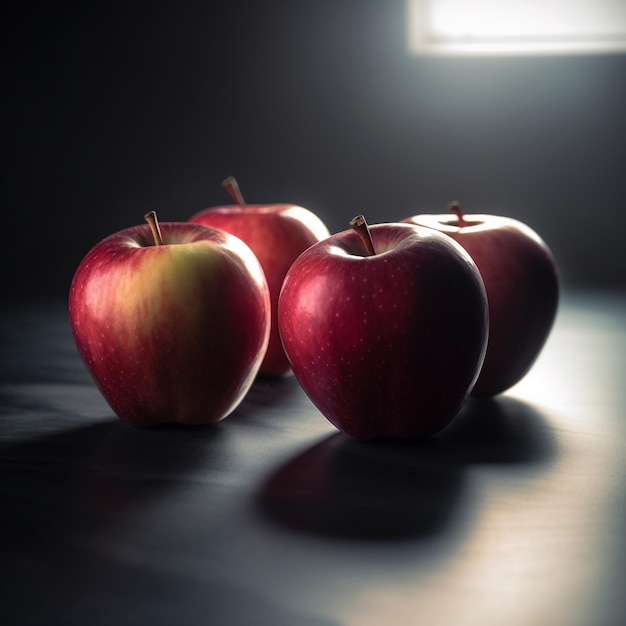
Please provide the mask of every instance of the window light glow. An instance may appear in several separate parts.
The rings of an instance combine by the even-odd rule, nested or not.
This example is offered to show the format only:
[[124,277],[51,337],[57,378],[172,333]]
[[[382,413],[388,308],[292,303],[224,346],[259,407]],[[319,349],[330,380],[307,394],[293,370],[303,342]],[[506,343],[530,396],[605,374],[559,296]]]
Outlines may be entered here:
[[626,52],[626,0],[407,0],[407,14],[409,47],[412,52],[424,55],[490,55],[577,54]]

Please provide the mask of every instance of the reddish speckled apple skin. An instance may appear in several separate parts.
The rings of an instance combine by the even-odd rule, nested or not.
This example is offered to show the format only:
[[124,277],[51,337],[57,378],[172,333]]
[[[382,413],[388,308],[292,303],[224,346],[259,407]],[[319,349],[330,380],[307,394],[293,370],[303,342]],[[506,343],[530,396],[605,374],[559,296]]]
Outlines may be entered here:
[[269,285],[272,313],[270,337],[267,351],[260,369],[261,374],[269,376],[281,376],[289,372],[290,366],[281,344],[277,323],[277,310],[279,294],[285,276],[293,261],[307,248],[330,235],[328,229],[316,215],[305,208],[289,204],[276,204],[270,205],[248,204],[243,207],[236,205],[228,205],[205,209],[192,216],[189,221],[202,224],[227,231],[243,240],[254,252],[262,266]]
[[325,417],[342,432],[361,440],[385,437],[409,439],[431,435],[441,430],[455,417],[477,378],[486,348],[488,323],[486,294],[476,266],[460,246],[440,233],[406,224],[378,224],[369,227],[377,255],[368,256],[358,235],[352,229],[338,233],[311,247],[298,258],[287,273],[279,300],[279,330],[294,373],[311,400]]
[[526,225],[512,218],[480,214],[463,215],[467,226],[459,229],[457,217],[447,214],[424,214],[411,217],[402,221],[434,228],[448,235],[465,248],[475,262],[483,278],[488,298],[490,323],[488,349],[482,369],[473,391],[474,396],[494,396],[510,388],[524,377],[537,359],[551,331],[557,312],[559,297],[559,281],[557,267],[551,251],[538,234]]
[[151,425],[168,423],[205,424],[223,419],[240,403],[256,376],[269,338],[270,308],[268,287],[257,259],[245,244],[235,237],[222,231],[188,223],[162,223],[161,228],[164,245],[155,246],[148,224],[130,228],[109,236],[91,249],[77,268],[69,293],[69,314],[76,345],[87,368],[107,402],[122,420],[138,425]]

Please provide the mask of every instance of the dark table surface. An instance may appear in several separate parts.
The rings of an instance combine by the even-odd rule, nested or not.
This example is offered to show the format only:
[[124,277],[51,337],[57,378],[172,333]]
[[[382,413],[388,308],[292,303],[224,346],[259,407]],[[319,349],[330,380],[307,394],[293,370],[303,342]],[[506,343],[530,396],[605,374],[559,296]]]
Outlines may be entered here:
[[63,301],[3,307],[0,325],[0,624],[127,625],[392,625],[622,626],[626,621],[626,295],[568,293],[563,301],[553,334],[536,365],[521,383],[494,401],[470,401],[449,428],[427,442],[357,442],[337,433],[312,405],[293,378],[255,384],[237,412],[214,426],[141,429],[124,424],[113,415],[85,371],[73,345]]

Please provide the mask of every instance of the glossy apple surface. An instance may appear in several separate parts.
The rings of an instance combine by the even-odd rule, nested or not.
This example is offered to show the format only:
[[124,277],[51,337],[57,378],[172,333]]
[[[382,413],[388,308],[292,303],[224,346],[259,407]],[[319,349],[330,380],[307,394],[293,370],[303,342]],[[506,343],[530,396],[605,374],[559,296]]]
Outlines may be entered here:
[[346,230],[312,246],[297,259],[287,273],[279,300],[279,328],[294,374],[311,400],[325,417],[341,431],[358,439],[385,437],[407,439],[434,434],[446,426],[456,414],[476,380],[486,347],[488,322],[486,294],[476,266],[466,252],[450,239],[432,230],[404,224],[380,224],[369,227],[375,254],[369,255],[356,231]]
[[559,280],[555,260],[549,248],[536,232],[519,221],[508,217],[480,214],[461,215],[463,226],[459,226],[459,218],[449,214],[423,214],[410,217],[403,221],[433,228],[453,239],[465,248],[475,262],[482,276],[488,297],[490,326],[487,352],[481,372],[473,391],[475,396],[493,396],[507,390],[523,378],[538,357],[550,333],[557,312],[559,296]]
[[257,374],[269,338],[270,309],[268,288],[258,261],[246,245],[230,234],[196,224],[164,222],[161,226],[163,245],[156,245],[147,224],[130,228],[109,236],[91,249],[77,268],[69,293],[69,313],[74,338],[83,361],[107,402],[121,419],[139,425],[171,423],[200,424],[218,421],[227,416],[241,401]]
[[302,252],[315,243],[327,237],[330,233],[322,221],[312,212],[302,207],[289,204],[250,204],[240,205],[234,204],[205,209],[192,216],[189,221],[224,230],[238,237],[246,243],[256,255],[265,273],[269,288],[272,312],[272,319],[269,344],[260,370],[261,374],[271,376],[281,376],[289,372],[289,363],[282,346],[277,325],[277,310],[279,293],[285,276],[292,263]]

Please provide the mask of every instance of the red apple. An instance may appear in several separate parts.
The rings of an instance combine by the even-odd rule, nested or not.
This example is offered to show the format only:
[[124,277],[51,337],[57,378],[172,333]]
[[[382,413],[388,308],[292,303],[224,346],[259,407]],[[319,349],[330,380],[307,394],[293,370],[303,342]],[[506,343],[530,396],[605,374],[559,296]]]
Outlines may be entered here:
[[290,204],[245,204],[234,177],[228,177],[223,184],[238,204],[215,207],[202,210],[191,217],[189,221],[225,230],[239,237],[250,247],[257,257],[265,273],[269,287],[272,313],[270,338],[266,354],[260,369],[260,374],[270,376],[281,376],[289,372],[289,363],[282,346],[277,326],[277,307],[280,290],[287,271],[295,259],[310,246],[330,235],[326,226],[314,213],[302,207]]
[[488,297],[490,322],[488,348],[482,370],[473,391],[475,396],[493,396],[506,390],[523,378],[537,358],[549,335],[556,315],[559,297],[559,281],[555,260],[547,245],[530,227],[512,218],[484,214],[463,215],[457,202],[448,207],[456,213],[456,217],[449,214],[425,214],[412,216],[402,221],[432,228],[447,235],[464,247],[474,260],[482,276]]
[[269,338],[270,314],[269,291],[261,268],[255,256],[243,242],[228,233],[196,224],[182,223],[158,223],[152,212],[145,217],[151,225],[135,226],[109,236],[91,249],[77,268],[69,293],[69,314],[76,345],[87,368],[109,405],[122,420],[139,425],[152,425],[166,423],[203,424],[222,420],[240,403],[256,376]]
[[295,376],[309,397],[323,415],[341,431],[358,439],[385,437],[407,439],[430,435],[442,429],[454,418],[475,382],[485,353],[488,323],[486,294],[477,268],[467,253],[448,237],[429,229],[403,224],[377,224],[369,229],[360,215],[352,222],[354,230],[340,232],[312,246],[297,259],[288,272],[280,295],[278,315],[280,333]]

